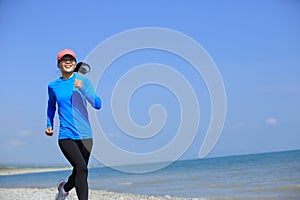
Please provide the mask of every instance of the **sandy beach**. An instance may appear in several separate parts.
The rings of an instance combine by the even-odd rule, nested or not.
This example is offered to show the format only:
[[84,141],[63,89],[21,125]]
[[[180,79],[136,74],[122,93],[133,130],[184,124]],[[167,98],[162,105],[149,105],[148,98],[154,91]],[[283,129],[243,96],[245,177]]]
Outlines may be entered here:
[[[55,188],[0,188],[0,200],[49,200],[54,199],[57,189]],[[98,190],[89,190],[89,200],[169,200],[204,200],[204,198],[179,198],[168,196],[161,197],[148,195],[129,194],[123,193],[118,193],[106,191]],[[73,189],[67,199],[72,200],[77,200],[76,193]]]

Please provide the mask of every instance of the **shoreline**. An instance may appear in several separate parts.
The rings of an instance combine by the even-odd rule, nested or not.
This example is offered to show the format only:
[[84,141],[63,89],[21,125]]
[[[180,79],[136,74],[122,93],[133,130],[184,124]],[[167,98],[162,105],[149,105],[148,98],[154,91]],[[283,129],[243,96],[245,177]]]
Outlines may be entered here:
[[[0,200],[37,200],[45,200],[54,199],[55,195],[57,192],[57,188],[4,188],[0,187]],[[206,198],[188,198],[172,197],[168,195],[161,197],[162,196],[157,196],[141,194],[119,193],[110,191],[98,190],[89,190],[89,200],[100,200],[98,199],[105,200],[209,200]],[[71,190],[69,195],[70,199],[77,200],[75,189]]]
[[25,167],[23,168],[0,168],[0,176],[18,175],[21,174],[39,173],[48,172],[63,171],[68,170],[72,170],[72,168],[70,167],[62,167],[60,168],[56,167],[50,168],[52,167],[39,168],[35,168]]

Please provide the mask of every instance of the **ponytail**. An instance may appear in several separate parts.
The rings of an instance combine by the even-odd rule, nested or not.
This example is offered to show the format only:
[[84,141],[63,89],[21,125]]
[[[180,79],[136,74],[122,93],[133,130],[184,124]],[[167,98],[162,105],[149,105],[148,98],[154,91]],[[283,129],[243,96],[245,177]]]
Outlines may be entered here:
[[78,72],[82,74],[85,74],[89,72],[90,70],[90,65],[84,62],[78,62],[76,65],[76,69],[75,67],[74,72]]

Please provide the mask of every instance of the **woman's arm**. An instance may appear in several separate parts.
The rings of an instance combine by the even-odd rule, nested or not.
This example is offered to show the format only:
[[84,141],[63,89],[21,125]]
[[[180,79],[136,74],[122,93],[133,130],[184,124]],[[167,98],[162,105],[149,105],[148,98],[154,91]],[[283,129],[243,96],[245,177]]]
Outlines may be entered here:
[[53,122],[55,114],[56,108],[56,100],[55,95],[52,88],[48,86],[48,94],[49,100],[48,98],[47,114],[47,128],[49,128],[53,129]]
[[89,103],[96,109],[99,110],[101,108],[102,104],[102,102],[100,98],[96,93],[89,79],[79,80],[81,79],[76,79],[74,84],[83,94],[86,98]]

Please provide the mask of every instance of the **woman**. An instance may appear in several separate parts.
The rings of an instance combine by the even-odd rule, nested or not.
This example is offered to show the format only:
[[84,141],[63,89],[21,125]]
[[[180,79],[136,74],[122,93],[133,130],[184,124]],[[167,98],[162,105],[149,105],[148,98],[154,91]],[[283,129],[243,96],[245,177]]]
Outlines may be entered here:
[[58,64],[58,68],[60,68],[62,76],[48,85],[48,94],[49,96],[47,112],[47,127],[45,131],[46,135],[51,136],[53,135],[53,121],[57,104],[60,124],[58,139],[59,146],[62,152],[73,168],[72,174],[69,177],[67,182],[61,181],[58,184],[58,193],[56,196],[56,200],[62,200],[66,198],[70,190],[75,187],[77,195],[79,200],[88,200],[88,185],[87,181],[88,171],[87,167],[93,143],[91,126],[88,119],[88,115],[86,107],[87,105],[86,100],[96,109],[101,109],[101,100],[97,95],[91,83],[87,78],[80,76],[74,72],[78,71],[78,66],[76,69],[76,55],[71,49],[64,49],[59,52],[57,58]]

